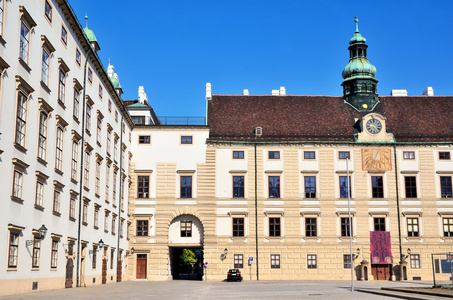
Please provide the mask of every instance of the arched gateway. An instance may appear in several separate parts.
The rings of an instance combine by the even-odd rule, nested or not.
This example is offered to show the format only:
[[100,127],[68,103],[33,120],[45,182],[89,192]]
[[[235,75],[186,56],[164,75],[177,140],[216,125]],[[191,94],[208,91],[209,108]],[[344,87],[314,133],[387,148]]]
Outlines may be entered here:
[[185,214],[174,218],[169,227],[169,235],[168,239],[169,253],[169,270],[173,279],[182,279],[201,280],[203,275],[203,226],[200,220],[193,215]]

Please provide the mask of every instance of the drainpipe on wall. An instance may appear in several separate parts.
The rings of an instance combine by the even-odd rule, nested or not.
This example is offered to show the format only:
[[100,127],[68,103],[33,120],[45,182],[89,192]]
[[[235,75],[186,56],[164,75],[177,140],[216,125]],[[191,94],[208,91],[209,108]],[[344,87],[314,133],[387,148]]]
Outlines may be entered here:
[[80,266],[80,256],[81,234],[81,221],[82,209],[83,177],[84,152],[83,150],[85,131],[85,111],[86,101],[85,97],[86,93],[86,76],[87,66],[89,55],[87,56],[84,67],[84,73],[82,103],[83,103],[82,112],[82,128],[81,139],[80,169],[79,192],[79,201],[78,224],[77,250],[76,282],[76,287],[80,287],[80,276],[79,272]]
[[257,206],[257,145],[255,142],[254,147],[254,152],[255,172],[255,221],[256,241],[256,273],[257,281],[259,281],[259,259],[258,240],[258,222],[257,217],[258,219]]
[[[395,172],[396,192],[397,215],[398,217],[398,225],[399,243],[400,263],[403,261],[404,257],[402,253],[401,231],[400,216],[399,197],[398,175],[397,164],[397,157],[396,144],[394,144],[394,158]],[[400,278],[401,276],[403,274],[400,274]]]
[[123,144],[122,140],[123,136],[123,121],[124,117],[123,114],[121,118],[120,139],[120,148],[121,146],[120,163],[119,190],[118,217],[117,238],[118,236],[117,243],[117,283],[119,280],[119,274],[121,270],[119,270],[120,254],[120,234],[121,218],[122,196],[122,190],[123,186],[122,181],[123,168],[122,170],[123,162],[122,160],[123,156],[123,148],[122,144]]

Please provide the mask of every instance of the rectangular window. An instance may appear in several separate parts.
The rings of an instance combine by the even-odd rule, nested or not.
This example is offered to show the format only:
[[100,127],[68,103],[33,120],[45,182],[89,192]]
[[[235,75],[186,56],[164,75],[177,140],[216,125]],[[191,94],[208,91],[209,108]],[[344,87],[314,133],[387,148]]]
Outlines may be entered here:
[[315,151],[304,151],[304,159],[315,159]]
[[374,231],[386,231],[385,218],[386,217],[375,217],[373,218],[374,224]]
[[51,268],[55,269],[56,267],[57,269],[58,255],[58,241],[56,240],[52,240],[51,264]]
[[88,104],[86,106],[86,129],[89,133],[91,130],[91,111],[92,107]]
[[66,46],[67,42],[67,30],[63,27],[65,26],[62,26],[61,33],[61,39],[62,41]]
[[150,144],[150,136],[139,136],[139,144]]
[[190,221],[181,221],[180,224],[180,236],[183,237],[192,237],[192,222]]
[[[340,189],[340,198],[346,198],[351,197],[351,179],[349,175],[349,183],[348,181],[348,177],[346,176],[341,176],[339,177]],[[348,190],[348,186],[349,184],[349,188]]]
[[268,159],[280,159],[280,151],[269,151],[268,154]]
[[43,160],[47,159],[46,158],[46,153],[47,133],[47,125],[48,115],[41,111],[40,116],[39,132],[38,149],[38,157]]
[[270,176],[268,177],[269,191],[269,198],[280,198],[280,176]]
[[440,261],[439,259],[435,259],[434,262],[435,273],[440,273]]
[[453,237],[453,218],[443,218],[443,225],[444,237]]
[[439,152],[439,160],[450,160],[450,152]]
[[117,161],[118,145],[118,138],[115,137],[114,140],[114,148],[113,157],[115,161]]
[[452,198],[452,177],[450,176],[442,176],[440,177],[441,187],[441,197],[444,198]]
[[41,241],[40,239],[35,236],[33,238],[32,261],[32,268],[39,268],[40,257]]
[[95,229],[98,229],[99,227],[99,218],[100,208],[99,206],[95,206],[94,215],[94,225],[93,225]]
[[350,236],[349,223],[349,217],[342,217],[341,220],[341,236],[344,237],[348,237]]
[[351,254],[344,254],[343,257],[343,261],[344,269],[351,269],[352,264],[351,261],[352,261],[351,258]]
[[73,115],[78,121],[79,115],[79,106],[80,92],[76,89],[74,89],[74,96],[73,111]]
[[192,198],[192,176],[181,176],[180,182],[181,184],[180,191],[181,189],[181,198]]
[[8,263],[8,267],[11,268],[17,268],[17,261],[18,249],[18,245],[19,233],[15,232],[10,232],[9,248]]
[[28,66],[29,60],[29,44],[30,34],[30,30],[24,22],[21,22],[21,28],[20,47],[20,57]]
[[95,246],[93,245],[92,261],[92,268],[95,269],[96,269],[97,253],[98,249],[97,251],[97,246]]
[[317,218],[308,217],[306,218],[305,219],[305,233],[306,237],[316,237],[317,235]]
[[110,269],[113,269],[114,265],[114,254],[115,250],[113,249],[111,249],[110,262]]
[[350,159],[350,152],[348,151],[339,151],[339,159]]
[[316,177],[314,176],[304,176],[305,188],[305,198],[316,198]]
[[71,196],[70,199],[70,205],[69,218],[73,220],[77,219],[76,218],[76,198],[75,196]]
[[101,100],[103,96],[103,89],[101,85],[99,83],[99,96]]
[[107,234],[108,231],[109,219],[109,213],[111,213],[107,210],[105,211],[104,226],[104,230]]
[[89,188],[89,169],[90,157],[90,153],[87,151],[85,151],[85,155],[84,170],[84,187]]
[[51,22],[52,20],[52,7],[48,1],[46,0],[45,5],[45,15],[47,19]]
[[95,191],[96,195],[100,195],[100,175],[101,163],[100,161],[96,161],[95,179]]
[[416,181],[416,177],[414,176],[406,176],[405,179],[405,188],[406,198],[417,198],[417,192]]
[[149,176],[138,176],[137,199],[138,198],[149,198]]
[[16,170],[14,170],[13,187],[12,196],[18,199],[21,199],[22,191],[22,185],[23,177],[23,173],[20,172]]
[[233,223],[233,237],[244,237],[244,218],[234,218],[232,219]]
[[192,144],[192,136],[181,136],[181,144]]
[[99,145],[101,142],[102,123],[102,119],[98,117],[97,120],[97,127],[96,140]]
[[418,237],[419,235],[419,219],[417,218],[407,218],[407,227],[408,237]]
[[19,146],[25,147],[25,139],[26,127],[27,105],[27,99],[25,95],[19,91],[18,96],[17,110],[16,121],[16,133],[15,140],[16,144],[21,145]]
[[60,196],[61,196],[60,191],[55,190],[54,193],[53,211],[53,212],[58,213],[60,213],[60,205],[61,201]]
[[107,164],[106,167],[106,172],[105,189],[105,200],[108,204],[109,200],[109,191],[110,175],[110,165]]
[[110,154],[111,152],[111,135],[113,133],[109,130],[108,129],[107,136],[107,146],[106,144],[107,150],[107,154]]
[[108,109],[110,113],[112,109],[112,102],[109,98],[108,103]]
[[243,268],[243,254],[235,254],[234,257],[234,268]]
[[279,237],[281,236],[281,232],[280,227],[281,229],[281,222],[280,224],[281,218],[277,217],[270,217],[269,220],[269,236],[272,237]]
[[38,207],[43,207],[44,186],[43,182],[42,182],[38,180],[36,184],[36,190],[35,205]]
[[61,127],[57,127],[56,146],[56,153],[55,158],[56,156],[55,164],[55,168],[58,170],[62,171],[62,163],[63,143],[63,130]]
[[384,197],[383,188],[383,176],[372,176],[372,197],[375,198],[382,198]]
[[82,222],[84,226],[88,225],[88,202],[86,201],[85,200],[83,204],[82,217]]
[[115,235],[116,233],[116,215],[112,215],[112,222],[111,231],[112,235]]
[[233,198],[244,198],[244,176],[233,176]]
[[60,68],[59,73],[59,78],[58,95],[58,100],[62,102],[63,104],[65,101],[65,84],[66,76],[64,72]]
[[88,80],[91,84],[93,80],[93,73],[90,67],[88,67],[88,76],[87,74]]
[[76,62],[80,67],[81,63],[81,53],[76,47]]
[[76,181],[77,179],[77,169],[78,151],[78,142],[74,140],[73,140],[72,145],[72,149],[71,168],[71,179]]
[[307,257],[307,268],[312,269],[316,269],[317,267],[317,255],[313,254],[308,254]]
[[49,54],[44,48],[42,51],[42,75],[41,80],[46,86],[48,85],[49,73]]
[[4,5],[4,1],[2,0],[0,0],[0,36],[4,35],[3,34],[3,19]]
[[420,267],[420,255],[418,254],[410,254],[410,258],[411,266],[412,269],[419,269]]
[[413,151],[404,151],[403,154],[403,159],[408,159],[412,160],[415,159],[415,152]]
[[271,269],[280,269],[280,255],[278,254],[271,254]]
[[117,171],[114,170],[113,175],[112,193],[112,203],[115,207],[116,205],[116,195],[117,179]]
[[148,236],[148,220],[137,220],[137,236]]
[[233,159],[244,159],[244,151],[233,151]]

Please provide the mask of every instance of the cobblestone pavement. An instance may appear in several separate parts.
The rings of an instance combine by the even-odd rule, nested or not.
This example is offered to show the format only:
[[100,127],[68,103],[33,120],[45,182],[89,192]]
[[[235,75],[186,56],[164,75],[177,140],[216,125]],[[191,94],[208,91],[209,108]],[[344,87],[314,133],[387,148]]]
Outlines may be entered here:
[[[34,292],[12,296],[0,297],[0,299],[31,299],[35,300],[44,299],[111,299],[186,299],[339,299],[343,300],[360,299],[396,299],[381,296],[357,292],[351,292],[350,282],[344,281],[252,281],[234,282],[194,281],[177,280],[159,282],[135,281],[76,288]],[[355,288],[368,288],[379,289],[383,287],[428,287],[430,283],[392,282],[354,282]]]

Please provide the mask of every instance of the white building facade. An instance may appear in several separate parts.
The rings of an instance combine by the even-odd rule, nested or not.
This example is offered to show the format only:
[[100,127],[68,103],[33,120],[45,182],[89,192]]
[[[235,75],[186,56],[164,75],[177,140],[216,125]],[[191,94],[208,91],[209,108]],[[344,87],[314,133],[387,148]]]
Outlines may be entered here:
[[80,286],[122,280],[125,269],[123,262],[127,248],[127,200],[129,176],[128,172],[132,122],[120,98],[121,90],[117,77],[109,76],[97,54],[99,46],[92,31],[87,28],[83,30],[67,0],[47,0],[43,1],[0,1],[0,140],[1,200],[4,206],[0,213],[0,239],[3,245],[0,250],[0,295],[6,295],[35,290]]

